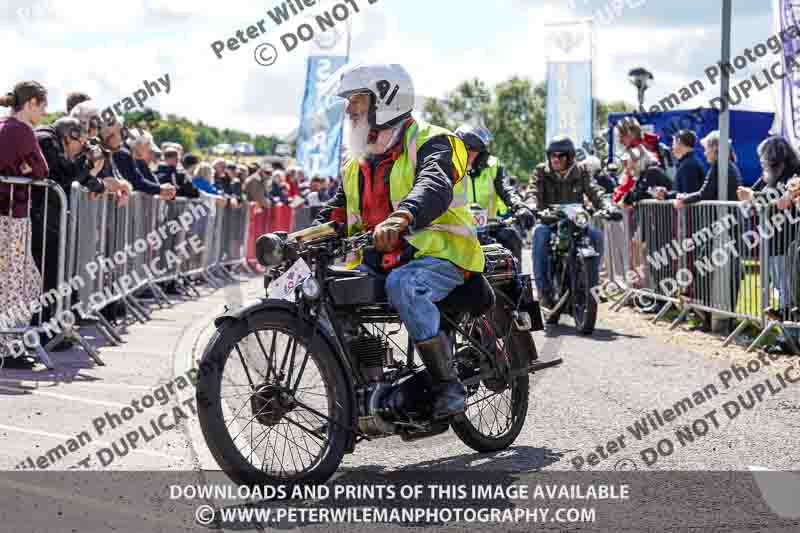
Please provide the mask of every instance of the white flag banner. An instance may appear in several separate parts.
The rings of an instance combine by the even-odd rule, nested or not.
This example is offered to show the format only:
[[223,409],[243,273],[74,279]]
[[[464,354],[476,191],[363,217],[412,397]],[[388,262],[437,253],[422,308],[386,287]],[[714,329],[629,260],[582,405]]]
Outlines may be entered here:
[[349,43],[351,31],[351,21],[349,17],[344,21],[339,21],[332,15],[332,8],[340,2],[336,0],[316,0],[315,5],[306,11],[302,22],[310,25],[315,31],[314,37],[311,41],[312,45],[309,50],[309,55],[334,56],[349,56]]
[[593,86],[594,80],[592,54],[593,25],[591,21],[546,25],[547,95],[547,111],[545,143],[549,143],[556,136],[569,136],[577,146],[592,141],[593,109]]
[[545,25],[545,56],[548,63],[555,63],[592,62],[592,26],[591,21],[574,22]]

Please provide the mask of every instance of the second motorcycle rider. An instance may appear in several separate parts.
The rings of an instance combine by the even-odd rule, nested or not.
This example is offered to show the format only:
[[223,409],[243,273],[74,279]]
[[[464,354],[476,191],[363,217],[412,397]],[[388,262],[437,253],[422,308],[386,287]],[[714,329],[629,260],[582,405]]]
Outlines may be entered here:
[[[470,125],[462,125],[454,132],[464,143],[469,151],[469,175],[470,181],[468,188],[470,203],[477,204],[486,211],[489,219],[496,218],[498,211],[504,210],[507,205],[525,229],[531,227],[534,221],[534,216],[511,186],[506,182],[505,169],[498,159],[490,154],[489,147],[492,137],[489,131],[482,127],[474,127]],[[513,253],[521,268],[523,240],[522,235],[512,226],[507,226],[500,229],[493,237],[502,245]]]

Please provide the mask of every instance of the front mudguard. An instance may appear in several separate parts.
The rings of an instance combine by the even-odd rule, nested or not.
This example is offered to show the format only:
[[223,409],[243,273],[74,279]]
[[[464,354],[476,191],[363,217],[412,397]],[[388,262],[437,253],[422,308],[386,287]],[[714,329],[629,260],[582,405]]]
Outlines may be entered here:
[[[292,315],[296,320],[301,321],[301,312],[295,303],[280,299],[261,298],[237,309],[226,308],[225,312],[214,319],[214,324],[218,331],[227,325],[235,325],[239,324],[251,331],[254,325],[251,318],[266,310],[280,310]],[[356,381],[355,375],[347,357],[340,348],[332,328],[326,320],[317,320],[315,324],[305,320],[302,335],[309,340],[313,334],[317,334],[329,346],[346,378],[347,394],[353,416],[350,427],[357,427],[357,405],[354,385]],[[356,438],[355,433],[350,433],[346,447],[346,453],[350,453],[354,450]],[[214,336],[205,351],[210,351],[212,344],[218,337]],[[199,372],[203,373],[202,363]]]
[[299,311],[296,304],[285,300],[279,299],[261,298],[236,309],[231,309],[227,304],[224,312],[214,319],[214,325],[219,329],[226,320],[234,320],[238,321],[243,320],[257,312],[268,308],[284,310],[296,316],[299,316]]

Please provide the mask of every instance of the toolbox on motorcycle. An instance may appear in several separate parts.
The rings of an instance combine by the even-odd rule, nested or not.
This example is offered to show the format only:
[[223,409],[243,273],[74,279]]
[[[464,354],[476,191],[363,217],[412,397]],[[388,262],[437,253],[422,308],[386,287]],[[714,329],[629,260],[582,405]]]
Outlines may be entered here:
[[340,268],[329,268],[328,292],[336,306],[344,306],[370,305],[386,302],[385,281],[367,273],[355,270],[348,270]]
[[484,255],[485,261],[484,275],[490,283],[495,283],[511,281],[517,276],[517,268],[514,257],[511,251],[499,244],[490,244],[481,247]]

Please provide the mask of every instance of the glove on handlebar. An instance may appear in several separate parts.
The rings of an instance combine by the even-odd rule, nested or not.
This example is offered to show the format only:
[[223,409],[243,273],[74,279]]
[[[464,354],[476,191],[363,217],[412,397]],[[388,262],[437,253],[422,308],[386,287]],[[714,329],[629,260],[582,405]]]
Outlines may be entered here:
[[521,223],[525,228],[530,227],[534,225],[535,220],[535,216],[533,212],[524,204],[518,203],[512,209],[514,215]]
[[376,226],[374,230],[373,237],[375,247],[378,251],[385,252],[389,252],[397,249],[400,243],[400,239],[410,225],[411,219],[409,213],[399,212],[394,212],[385,220]]

